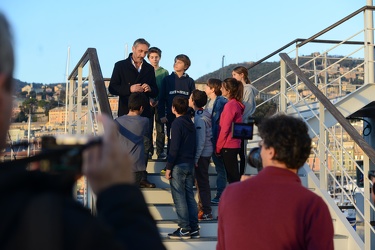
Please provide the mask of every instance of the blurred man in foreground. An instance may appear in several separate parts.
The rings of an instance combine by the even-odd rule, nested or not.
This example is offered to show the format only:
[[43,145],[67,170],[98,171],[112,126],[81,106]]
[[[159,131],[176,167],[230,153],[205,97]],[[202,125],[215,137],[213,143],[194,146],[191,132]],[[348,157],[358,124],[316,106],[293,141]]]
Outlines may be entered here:
[[218,249],[288,249],[292,250],[311,249],[334,249],[333,242],[334,235],[332,221],[328,208],[323,199],[301,185],[301,181],[297,173],[298,169],[303,166],[309,156],[311,148],[311,142],[306,124],[302,120],[285,115],[277,115],[263,121],[259,127],[259,133],[263,140],[260,144],[263,169],[258,175],[242,182],[236,182],[225,189],[219,204]]
[[[39,171],[27,171],[24,163],[16,161],[0,165],[0,249],[47,249],[51,250],[78,249],[165,249],[161,241],[155,222],[149,212],[141,192],[134,184],[133,176],[131,172],[131,163],[124,154],[120,146],[116,126],[110,118],[103,116],[101,120],[105,131],[103,136],[101,145],[93,146],[84,152],[82,172],[88,178],[90,185],[97,196],[97,218],[93,217],[88,210],[75,201],[72,196],[72,189],[74,178],[68,180],[64,174],[52,174]],[[9,26],[4,16],[0,12],[0,149],[4,148],[11,118],[14,57]]]

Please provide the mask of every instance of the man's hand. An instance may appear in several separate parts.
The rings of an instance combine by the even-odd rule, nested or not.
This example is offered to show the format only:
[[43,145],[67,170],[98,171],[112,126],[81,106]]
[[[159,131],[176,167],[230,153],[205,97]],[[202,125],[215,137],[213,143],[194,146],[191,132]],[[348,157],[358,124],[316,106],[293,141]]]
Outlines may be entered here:
[[158,103],[159,102],[154,100],[156,99],[150,98],[150,106],[152,107],[156,107]]
[[87,177],[93,191],[97,194],[105,189],[117,184],[134,184],[134,179],[131,167],[133,163],[128,154],[123,149],[120,143],[117,126],[110,118],[105,115],[101,115],[98,120],[102,122],[104,129],[104,134],[102,140],[103,140],[101,145],[91,147],[84,151],[83,158],[83,174]]
[[130,92],[134,93],[135,92],[144,92],[144,88],[140,83],[136,83],[138,84],[131,85],[130,90]]
[[165,174],[165,178],[168,180],[172,179],[171,170],[167,169]]
[[240,179],[240,181],[244,181],[251,178],[253,177],[250,175],[242,175]]
[[168,121],[166,117],[161,117],[163,118],[160,118],[161,123],[167,123]]
[[142,84],[143,92],[151,92],[151,88],[150,87],[147,83],[144,83]]

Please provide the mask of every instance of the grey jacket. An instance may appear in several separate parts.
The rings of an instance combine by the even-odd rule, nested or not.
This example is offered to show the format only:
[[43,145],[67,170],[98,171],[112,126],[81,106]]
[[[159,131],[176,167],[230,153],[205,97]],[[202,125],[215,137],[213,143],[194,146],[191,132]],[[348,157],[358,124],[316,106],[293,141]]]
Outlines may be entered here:
[[194,123],[196,130],[196,146],[195,163],[197,164],[200,157],[209,157],[211,156],[213,152],[212,135],[212,131],[211,114],[207,111],[203,109],[199,110],[196,110],[194,118]]
[[257,96],[259,92],[255,87],[250,84],[245,84],[244,87],[243,99],[242,103],[246,106],[245,107],[244,113],[242,119],[244,123],[247,123],[248,122],[248,118],[255,112],[256,106],[256,96]]

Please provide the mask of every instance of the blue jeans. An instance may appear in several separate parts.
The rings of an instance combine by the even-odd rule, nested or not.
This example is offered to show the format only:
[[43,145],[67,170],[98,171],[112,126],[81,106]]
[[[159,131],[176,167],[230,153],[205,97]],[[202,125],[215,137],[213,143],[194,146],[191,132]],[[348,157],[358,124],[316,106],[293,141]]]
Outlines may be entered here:
[[217,190],[216,197],[220,198],[222,193],[224,190],[227,184],[227,177],[225,167],[222,158],[218,158],[213,152],[212,159],[215,165],[215,169],[217,173],[217,178],[216,182]]
[[188,230],[195,230],[199,228],[198,223],[198,213],[197,204],[194,198],[193,186],[194,184],[194,164],[183,163],[174,166],[172,172],[172,178],[170,182],[172,197],[175,205],[176,211],[178,218],[178,227]]

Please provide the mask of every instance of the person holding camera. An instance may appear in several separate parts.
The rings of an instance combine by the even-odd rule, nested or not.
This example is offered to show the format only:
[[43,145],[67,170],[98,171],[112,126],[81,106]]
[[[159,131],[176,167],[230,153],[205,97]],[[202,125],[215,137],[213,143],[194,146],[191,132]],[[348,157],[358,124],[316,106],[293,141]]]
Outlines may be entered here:
[[233,78],[228,78],[223,81],[221,89],[222,95],[228,99],[228,101],[225,105],[220,117],[219,129],[219,133],[216,145],[215,153],[219,156],[221,156],[223,160],[227,175],[227,179],[229,183],[240,181],[241,176],[238,164],[237,156],[240,152],[241,146],[241,139],[233,138],[232,135],[232,123],[241,123],[244,110],[244,106],[242,102],[243,91],[243,87],[242,83]]
[[[165,249],[160,237],[156,224],[149,211],[142,194],[138,187],[134,185],[134,178],[131,171],[132,162],[121,147],[116,125],[108,116],[101,116],[101,121],[104,128],[104,134],[101,139],[102,143],[84,150],[82,172],[86,176],[93,191],[97,196],[97,217],[92,216],[90,211],[74,200],[72,196],[73,184],[76,177],[66,174],[53,174],[37,170],[27,171],[27,166],[21,159],[0,165],[0,249],[11,250],[22,250],[45,249],[52,250],[75,249],[86,250],[105,249]],[[4,16],[0,12],[0,150],[6,147],[6,137],[10,124],[12,104],[14,58],[10,28]]]
[[262,139],[260,143],[262,163],[264,168],[256,175],[247,180],[229,185],[225,190],[221,198],[219,205],[217,250],[228,249],[283,249],[295,250],[304,249],[325,249],[334,250],[333,239],[334,233],[332,221],[329,210],[323,199],[303,186],[297,172],[305,163],[311,151],[311,141],[306,124],[301,119],[281,114],[263,120],[259,127],[259,133]]

